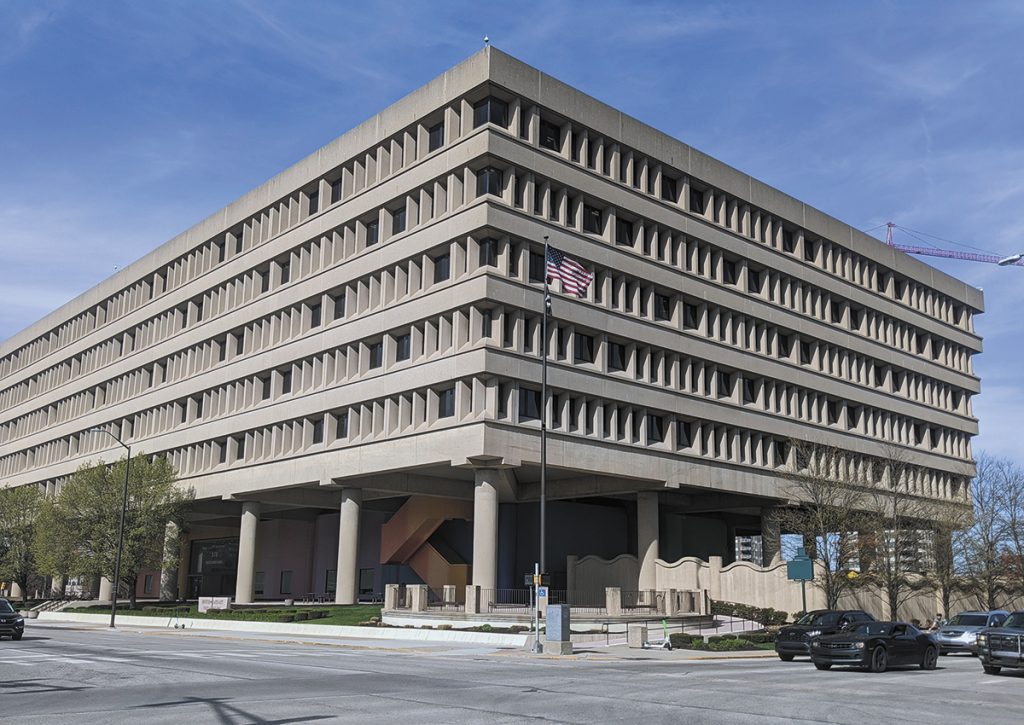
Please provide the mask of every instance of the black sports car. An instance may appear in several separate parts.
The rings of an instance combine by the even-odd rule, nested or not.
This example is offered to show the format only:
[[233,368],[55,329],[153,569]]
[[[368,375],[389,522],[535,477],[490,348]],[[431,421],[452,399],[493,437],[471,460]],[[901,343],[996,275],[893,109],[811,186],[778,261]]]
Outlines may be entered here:
[[779,631],[775,644],[775,650],[782,661],[791,661],[796,656],[806,656],[810,654],[810,644],[816,638],[823,635],[829,635],[844,631],[863,622],[874,622],[874,617],[860,610],[814,610],[806,614],[791,625],[785,626]]
[[818,670],[826,670],[835,665],[850,665],[867,669],[873,672],[882,672],[892,665],[917,665],[926,670],[935,669],[938,658],[939,649],[935,640],[912,625],[904,622],[872,622],[860,624],[846,632],[833,635],[820,637],[813,642],[811,648],[811,658]]

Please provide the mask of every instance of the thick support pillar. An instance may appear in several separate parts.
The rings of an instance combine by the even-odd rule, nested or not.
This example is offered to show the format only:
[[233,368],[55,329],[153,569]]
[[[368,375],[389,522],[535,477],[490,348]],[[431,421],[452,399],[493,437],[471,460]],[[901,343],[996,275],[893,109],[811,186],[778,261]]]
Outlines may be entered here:
[[178,572],[180,549],[180,534],[178,525],[172,521],[166,525],[163,553],[163,563],[161,571],[160,596],[160,601],[176,601],[178,597]]
[[779,519],[779,512],[777,507],[763,507],[761,513],[762,559],[763,566],[768,566],[780,552],[781,544],[781,533]]
[[362,489],[347,488],[342,490],[342,498],[340,509],[338,551],[335,602],[339,604],[356,604],[358,591],[358,548],[360,515],[362,499]]
[[241,515],[236,583],[235,603],[246,604],[253,602],[257,536],[257,529],[260,512],[260,504],[256,502],[243,502]]
[[659,521],[658,494],[654,492],[638,492],[637,497],[637,529],[639,572],[638,590],[656,590],[656,567],[655,562],[659,555]]
[[497,481],[497,469],[477,469],[474,497],[472,584],[492,593],[496,587],[497,575],[498,508]]
[[111,582],[107,577],[102,577],[100,580],[98,597],[98,601],[105,602],[109,602],[113,601],[113,587]]

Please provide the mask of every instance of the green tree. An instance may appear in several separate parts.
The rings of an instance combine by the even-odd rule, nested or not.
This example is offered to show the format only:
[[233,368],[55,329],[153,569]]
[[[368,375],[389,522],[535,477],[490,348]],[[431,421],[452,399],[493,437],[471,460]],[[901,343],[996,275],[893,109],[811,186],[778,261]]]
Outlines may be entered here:
[[[62,568],[82,574],[106,577],[113,582],[118,541],[119,516],[121,511],[126,461],[123,457],[111,466],[102,463],[85,465],[78,469],[62,487],[52,506],[45,513],[46,526],[36,543],[50,569]],[[177,564],[163,559],[166,527],[169,522],[181,523],[194,497],[194,492],[177,487],[176,473],[165,457],[152,458],[141,454],[132,457],[129,474],[128,499],[118,593],[127,595],[134,605],[137,578],[141,569],[157,569]]]
[[45,498],[37,485],[22,486],[0,489],[0,580],[7,580],[17,583],[21,588],[23,598],[28,596],[30,579],[36,572],[35,550],[33,544]]

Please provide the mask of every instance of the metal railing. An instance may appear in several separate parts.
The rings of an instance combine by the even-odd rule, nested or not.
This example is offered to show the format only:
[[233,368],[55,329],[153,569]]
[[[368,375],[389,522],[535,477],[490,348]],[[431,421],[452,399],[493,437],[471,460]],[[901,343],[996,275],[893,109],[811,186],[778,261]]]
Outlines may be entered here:
[[663,604],[664,593],[653,590],[625,591],[621,591],[621,605],[623,612],[645,611],[651,613],[656,613],[660,611],[664,611]]
[[428,588],[427,593],[427,605],[429,610],[434,611],[465,612],[465,602],[461,603],[455,600],[456,591],[452,590],[446,594],[444,588]]
[[608,610],[605,591],[577,591],[555,590],[548,590],[548,604],[568,604],[572,613],[585,614],[606,614]]
[[398,585],[394,605],[396,610],[407,609],[411,609],[411,594],[406,585]]
[[481,590],[481,610],[485,607],[488,613],[506,613],[527,614],[531,612],[533,605],[531,589],[495,589],[491,590]]

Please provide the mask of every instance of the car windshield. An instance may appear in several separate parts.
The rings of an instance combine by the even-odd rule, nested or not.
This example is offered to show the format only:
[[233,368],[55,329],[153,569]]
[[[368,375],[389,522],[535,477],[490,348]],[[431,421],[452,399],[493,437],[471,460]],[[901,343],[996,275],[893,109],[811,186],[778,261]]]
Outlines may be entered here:
[[859,624],[855,629],[854,633],[859,635],[874,636],[883,636],[889,634],[891,630],[891,624],[871,622]]
[[1016,612],[1009,615],[1002,624],[1003,627],[1020,628],[1024,628],[1024,612]]
[[987,622],[987,615],[981,614],[959,614],[950,620],[948,624],[952,626],[986,626]]
[[795,622],[795,624],[802,625],[833,626],[835,625],[839,615],[837,612],[820,611],[808,613]]
[[8,601],[0,600],[0,613],[11,613],[15,611]]

